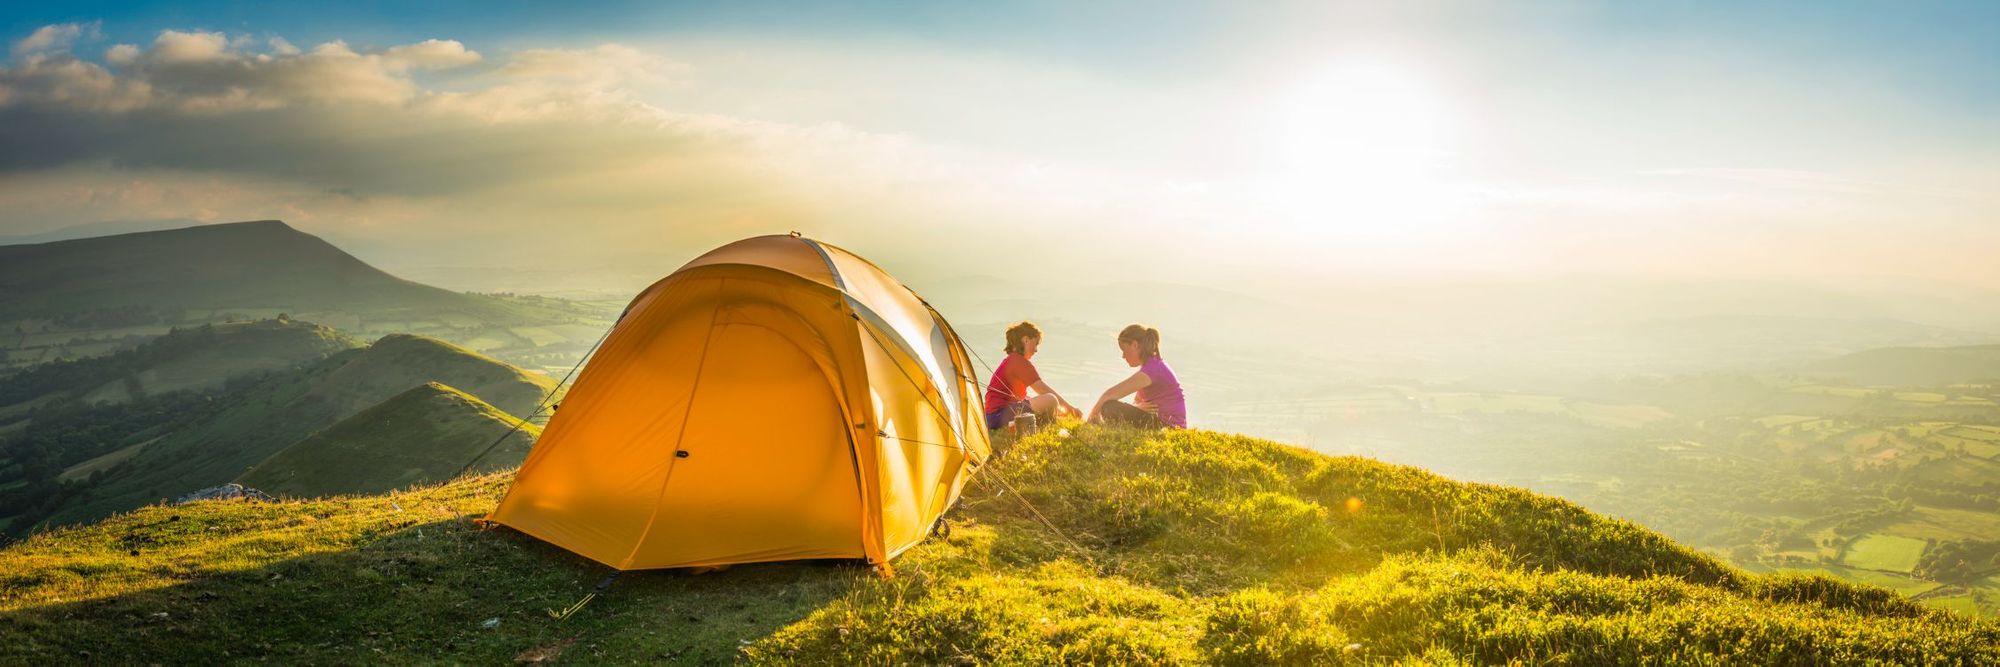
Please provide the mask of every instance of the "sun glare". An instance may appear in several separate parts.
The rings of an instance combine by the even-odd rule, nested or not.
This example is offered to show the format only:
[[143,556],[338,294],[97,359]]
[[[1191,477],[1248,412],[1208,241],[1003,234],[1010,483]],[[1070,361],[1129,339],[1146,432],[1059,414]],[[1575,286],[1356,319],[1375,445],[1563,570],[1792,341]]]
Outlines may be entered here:
[[1279,211],[1302,222],[1388,221],[1400,218],[1430,201],[1438,164],[1450,151],[1449,120],[1446,105],[1435,88],[1415,72],[1392,63],[1373,60],[1344,60],[1326,64],[1290,88],[1277,101],[1269,138],[1275,172],[1273,183]]

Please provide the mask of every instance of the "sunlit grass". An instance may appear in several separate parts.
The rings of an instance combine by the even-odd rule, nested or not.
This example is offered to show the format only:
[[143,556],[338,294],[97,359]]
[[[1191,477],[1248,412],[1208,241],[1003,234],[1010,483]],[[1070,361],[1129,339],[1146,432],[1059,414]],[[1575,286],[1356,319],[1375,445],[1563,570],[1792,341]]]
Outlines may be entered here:
[[1490,663],[1964,661],[2000,661],[2000,630],[1990,623],[1928,609],[1888,591],[1818,576],[1746,574],[1632,524],[1600,517],[1567,502],[1506,487],[1463,483],[1363,458],[1325,456],[1263,440],[1197,431],[1151,432],[1070,425],[1016,442],[974,479],[945,539],[931,539],[898,559],[893,580],[847,564],[795,563],[740,567],[713,574],[634,572],[566,622],[546,616],[580,598],[606,569],[508,530],[479,531],[467,520],[489,509],[508,479],[499,473],[396,494],[274,504],[227,502],[145,509],[90,526],[45,534],[0,552],[8,566],[0,601],[0,662],[177,660],[196,655],[295,662],[451,661],[485,663],[545,655],[604,662],[751,662],[828,664],[1069,663],[1319,664],[1349,662]]

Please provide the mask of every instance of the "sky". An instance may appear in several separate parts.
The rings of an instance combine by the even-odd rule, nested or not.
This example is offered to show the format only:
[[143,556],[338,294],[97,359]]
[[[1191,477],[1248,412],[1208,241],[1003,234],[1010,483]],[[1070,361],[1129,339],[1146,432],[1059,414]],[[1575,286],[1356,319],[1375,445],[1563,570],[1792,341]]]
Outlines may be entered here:
[[1364,276],[1589,275],[1897,280],[2000,288],[2000,75],[2000,4],[1823,2],[779,3],[70,3],[15,3],[0,9],[0,237],[102,222],[283,219],[401,273],[473,276],[522,267],[640,286],[706,249],[747,235],[800,230],[918,276],[985,275],[1050,282],[1167,281],[1245,287]]

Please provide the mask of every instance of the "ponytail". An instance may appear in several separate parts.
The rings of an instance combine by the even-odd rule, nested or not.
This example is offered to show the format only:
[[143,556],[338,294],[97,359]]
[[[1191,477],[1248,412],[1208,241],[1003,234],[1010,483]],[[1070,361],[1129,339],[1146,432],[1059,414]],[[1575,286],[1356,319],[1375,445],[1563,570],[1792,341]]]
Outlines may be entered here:
[[1156,329],[1137,324],[1126,326],[1118,335],[1119,341],[1130,341],[1138,344],[1142,359],[1159,357],[1160,332]]

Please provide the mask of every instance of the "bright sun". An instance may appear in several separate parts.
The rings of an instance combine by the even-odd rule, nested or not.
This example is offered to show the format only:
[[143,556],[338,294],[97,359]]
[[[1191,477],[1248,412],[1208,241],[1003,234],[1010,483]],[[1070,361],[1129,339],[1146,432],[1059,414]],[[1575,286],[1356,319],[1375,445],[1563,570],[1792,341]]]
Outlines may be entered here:
[[1423,205],[1431,197],[1437,164],[1450,151],[1449,120],[1443,99],[1421,76],[1391,63],[1369,60],[1346,60],[1328,63],[1291,88],[1278,100],[1270,138],[1277,175],[1274,184],[1280,209],[1306,223],[1355,219],[1386,222]]

